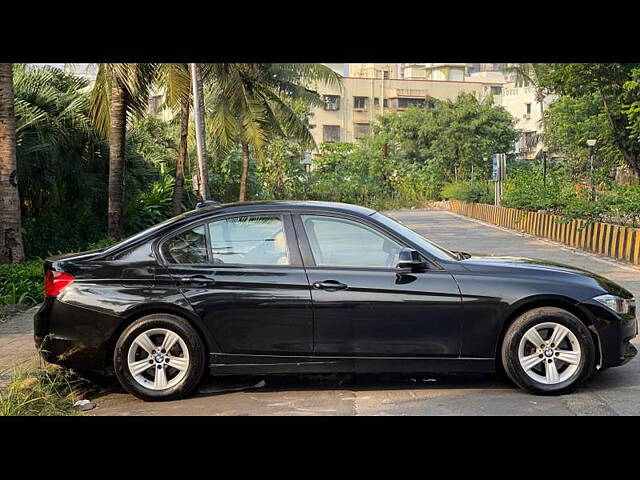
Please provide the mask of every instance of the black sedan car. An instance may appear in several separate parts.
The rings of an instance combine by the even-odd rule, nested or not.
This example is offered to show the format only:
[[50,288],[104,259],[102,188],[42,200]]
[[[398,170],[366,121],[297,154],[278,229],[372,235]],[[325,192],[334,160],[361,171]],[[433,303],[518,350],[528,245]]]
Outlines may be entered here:
[[346,372],[492,372],[502,369],[516,385],[540,395],[568,392],[596,370],[624,364],[637,353],[630,341],[637,333],[634,299],[629,291],[600,276],[568,266],[522,258],[478,256],[448,251],[377,211],[347,204],[294,201],[242,203],[202,207],[154,226],[107,249],[48,258],[44,263],[46,300],[35,317],[35,341],[46,360],[82,371],[114,371],[125,390],[145,400],[168,400],[184,396],[196,386],[207,369],[213,375]]

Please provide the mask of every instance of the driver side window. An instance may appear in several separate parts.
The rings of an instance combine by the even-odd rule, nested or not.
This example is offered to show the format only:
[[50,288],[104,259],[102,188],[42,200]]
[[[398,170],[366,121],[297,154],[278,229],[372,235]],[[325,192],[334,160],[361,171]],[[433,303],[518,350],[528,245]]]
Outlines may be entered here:
[[301,215],[304,226],[316,265],[321,266],[381,267],[394,268],[397,264],[399,251],[403,248],[400,244],[371,228],[357,222],[341,218],[316,215]]

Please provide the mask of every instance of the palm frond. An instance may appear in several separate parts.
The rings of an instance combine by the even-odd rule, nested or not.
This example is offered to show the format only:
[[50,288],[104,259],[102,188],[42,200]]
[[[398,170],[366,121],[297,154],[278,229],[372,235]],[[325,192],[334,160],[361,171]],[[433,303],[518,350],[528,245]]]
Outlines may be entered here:
[[113,78],[112,72],[109,64],[99,64],[97,75],[90,97],[90,116],[95,127],[99,134],[105,138],[109,136],[110,118],[110,101]]
[[158,65],[156,83],[164,90],[165,102],[165,106],[171,109],[176,109],[180,106],[180,101],[184,96],[189,96],[191,91],[189,70],[187,64],[179,63],[165,63]]

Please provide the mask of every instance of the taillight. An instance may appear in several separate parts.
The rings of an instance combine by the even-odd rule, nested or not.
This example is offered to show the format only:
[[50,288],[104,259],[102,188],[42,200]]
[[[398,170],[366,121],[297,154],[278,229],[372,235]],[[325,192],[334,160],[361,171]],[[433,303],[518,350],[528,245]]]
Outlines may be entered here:
[[44,292],[46,297],[54,297],[58,295],[61,291],[63,289],[72,283],[74,279],[73,275],[63,272],[58,272],[49,270],[45,273],[44,282]]

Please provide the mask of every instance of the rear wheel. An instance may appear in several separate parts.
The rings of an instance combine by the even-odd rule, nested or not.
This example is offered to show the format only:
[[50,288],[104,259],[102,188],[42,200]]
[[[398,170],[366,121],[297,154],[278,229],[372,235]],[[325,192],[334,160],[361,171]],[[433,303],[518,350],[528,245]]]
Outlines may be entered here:
[[144,400],[151,401],[178,399],[186,395],[198,384],[204,372],[205,362],[205,354],[201,339],[188,322],[177,316],[166,314],[154,314],[138,319],[121,334],[114,352],[114,367],[118,380],[128,392]]
[[584,324],[568,311],[553,307],[542,307],[523,313],[509,328],[504,339],[501,352],[504,369],[511,380],[517,385],[533,393],[545,395],[566,393],[587,379],[594,370],[595,360],[595,348],[592,337]]

